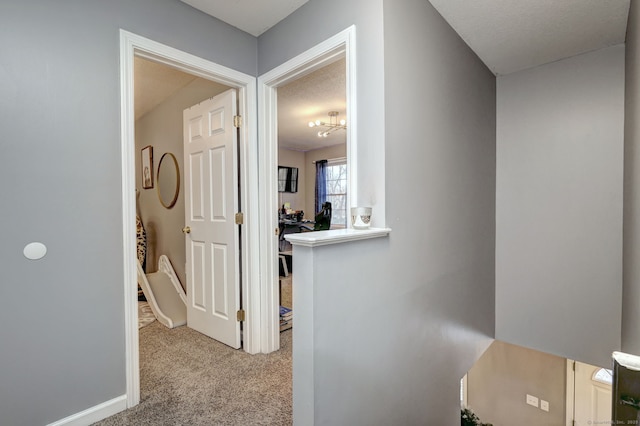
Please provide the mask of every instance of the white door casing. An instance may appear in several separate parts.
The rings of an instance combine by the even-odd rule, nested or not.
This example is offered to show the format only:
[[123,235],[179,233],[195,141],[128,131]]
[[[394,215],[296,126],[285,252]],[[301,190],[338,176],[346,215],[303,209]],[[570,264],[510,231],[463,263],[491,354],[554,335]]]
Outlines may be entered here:
[[140,397],[137,302],[135,205],[135,185],[134,88],[134,57],[138,56],[238,89],[239,113],[242,117],[242,125],[240,129],[240,180],[242,204],[244,211],[244,223],[241,237],[243,250],[242,277],[242,298],[246,316],[243,327],[243,350],[251,354],[261,352],[261,325],[260,320],[261,282],[259,278],[258,211],[259,202],[258,191],[258,169],[253,165],[258,164],[256,84],[255,77],[218,64],[121,29],[120,34],[121,128],[122,183],[123,291],[125,318],[125,345],[124,354],[126,366],[126,405],[131,408],[139,403]]
[[240,348],[240,324],[236,314],[240,307],[239,238],[238,226],[235,222],[235,214],[238,210],[238,170],[237,129],[233,126],[237,103],[235,88],[184,110],[184,165],[185,187],[185,224],[189,231],[185,233],[187,270],[187,326],[234,348]]

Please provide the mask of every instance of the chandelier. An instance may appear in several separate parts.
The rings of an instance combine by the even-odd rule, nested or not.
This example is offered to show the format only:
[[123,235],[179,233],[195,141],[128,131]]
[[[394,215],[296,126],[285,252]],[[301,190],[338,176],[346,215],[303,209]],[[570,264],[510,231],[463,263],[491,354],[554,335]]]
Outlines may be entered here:
[[339,121],[338,120],[339,111],[328,111],[329,118],[329,122],[327,123],[320,120],[312,121],[308,124],[310,128],[317,127],[321,129],[317,132],[318,137],[328,137],[332,133],[340,129],[346,130],[346,120],[343,119]]

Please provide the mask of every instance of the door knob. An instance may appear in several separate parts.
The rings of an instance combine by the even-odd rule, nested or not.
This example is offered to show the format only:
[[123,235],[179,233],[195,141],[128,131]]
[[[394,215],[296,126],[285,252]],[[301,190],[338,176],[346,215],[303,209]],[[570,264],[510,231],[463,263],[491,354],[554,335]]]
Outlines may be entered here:
[[189,226],[185,226],[182,230],[183,233],[188,234],[192,231],[191,230]]

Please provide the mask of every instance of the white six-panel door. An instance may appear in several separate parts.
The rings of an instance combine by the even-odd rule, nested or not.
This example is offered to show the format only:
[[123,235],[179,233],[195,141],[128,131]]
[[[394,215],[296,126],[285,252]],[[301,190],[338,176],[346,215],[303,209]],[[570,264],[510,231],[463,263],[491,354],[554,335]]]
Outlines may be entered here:
[[240,306],[239,259],[239,236],[238,227],[235,223],[235,214],[238,210],[238,174],[237,129],[233,126],[237,107],[235,89],[231,89],[213,98],[184,110],[185,237],[186,241],[187,313],[187,326],[235,348],[240,348],[240,323],[237,319],[237,312]]

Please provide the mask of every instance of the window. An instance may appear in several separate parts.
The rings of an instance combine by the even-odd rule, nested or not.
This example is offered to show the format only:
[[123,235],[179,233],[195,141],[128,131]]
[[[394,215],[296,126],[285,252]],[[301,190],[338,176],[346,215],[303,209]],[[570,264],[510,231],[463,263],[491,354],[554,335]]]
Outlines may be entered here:
[[612,370],[608,369],[600,368],[600,369],[596,371],[593,375],[592,380],[606,384],[612,385],[613,383]]
[[339,162],[333,162],[327,165],[326,170],[327,201],[331,202],[332,210],[332,217],[331,222],[332,226],[341,227],[346,227],[347,223],[347,211],[346,207],[347,197],[347,166],[344,160]]

